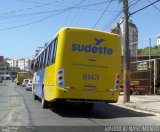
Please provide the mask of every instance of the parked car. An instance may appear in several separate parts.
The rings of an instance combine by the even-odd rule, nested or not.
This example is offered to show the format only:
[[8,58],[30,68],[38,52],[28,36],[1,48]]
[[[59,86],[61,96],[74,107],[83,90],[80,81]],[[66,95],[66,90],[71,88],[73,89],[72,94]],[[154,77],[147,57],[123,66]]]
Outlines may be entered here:
[[32,89],[32,80],[29,80],[27,84],[26,85],[26,89],[27,91],[31,91]]
[[22,83],[22,87],[26,87],[26,86],[28,83],[29,79],[24,79]]

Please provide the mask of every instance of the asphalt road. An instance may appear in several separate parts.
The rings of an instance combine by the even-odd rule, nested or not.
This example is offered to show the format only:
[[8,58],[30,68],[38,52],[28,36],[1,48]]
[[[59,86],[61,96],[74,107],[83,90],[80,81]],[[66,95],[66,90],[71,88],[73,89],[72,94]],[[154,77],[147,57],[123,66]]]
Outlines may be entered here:
[[[18,127],[20,126],[24,126],[23,129],[21,127],[21,131],[25,131],[26,129],[31,131],[35,131],[39,129],[39,131],[48,128],[50,128],[49,132],[54,129],[56,131],[60,130],[61,131],[71,131],[71,127],[75,131],[79,131],[85,129],[89,132],[90,131],[108,131],[105,126],[145,126],[149,125],[150,126],[159,125],[160,120],[159,116],[152,113],[147,113],[140,111],[139,112],[128,109],[122,108],[115,104],[97,104],[92,111],[88,112],[80,110],[77,106],[69,104],[63,106],[58,108],[42,109],[41,107],[41,103],[32,99],[32,95],[30,91],[26,91],[24,87],[18,86],[14,83],[10,81],[4,81],[4,83],[0,84],[0,126],[6,128],[10,126],[14,126]],[[16,132],[17,128],[11,128]],[[54,127],[45,127],[46,126],[56,126]],[[83,127],[87,125],[89,127]],[[38,127],[42,125],[43,127]]]

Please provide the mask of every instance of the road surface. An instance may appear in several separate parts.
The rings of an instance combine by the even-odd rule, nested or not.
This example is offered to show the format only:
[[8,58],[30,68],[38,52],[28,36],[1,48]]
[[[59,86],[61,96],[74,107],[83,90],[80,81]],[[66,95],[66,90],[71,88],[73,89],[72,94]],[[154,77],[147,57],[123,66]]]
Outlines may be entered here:
[[[36,131],[37,127],[42,126],[40,130],[43,130],[43,126],[45,128],[51,128],[54,126],[55,131],[61,129],[65,131],[70,131],[70,128],[77,131],[78,130],[85,129],[89,132],[94,130],[99,129],[104,131],[108,131],[108,128],[105,130],[106,126],[149,126],[159,125],[160,120],[159,116],[152,113],[148,113],[140,111],[138,112],[133,110],[122,108],[115,104],[97,104],[92,111],[88,112],[80,110],[77,106],[73,105],[65,105],[59,108],[42,109],[40,101],[33,100],[32,96],[31,91],[26,91],[24,87],[18,86],[14,83],[13,84],[10,80],[0,83],[0,126],[5,128],[13,126],[17,127],[22,126],[27,127],[24,129]],[[57,127],[61,125],[63,127]],[[15,127],[11,129],[16,129]],[[53,126],[49,127],[48,126]],[[23,131],[25,130],[20,130]]]

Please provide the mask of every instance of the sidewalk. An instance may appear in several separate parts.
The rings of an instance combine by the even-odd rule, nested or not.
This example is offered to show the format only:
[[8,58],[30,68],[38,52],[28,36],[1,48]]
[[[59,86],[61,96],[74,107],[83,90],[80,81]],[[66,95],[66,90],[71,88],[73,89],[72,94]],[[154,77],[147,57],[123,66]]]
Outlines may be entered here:
[[160,95],[131,95],[130,97],[130,101],[129,103],[125,103],[124,105],[123,100],[124,96],[122,95],[120,95],[119,98],[117,105],[128,107],[130,107],[136,109],[143,110],[151,112],[159,113],[160,115]]

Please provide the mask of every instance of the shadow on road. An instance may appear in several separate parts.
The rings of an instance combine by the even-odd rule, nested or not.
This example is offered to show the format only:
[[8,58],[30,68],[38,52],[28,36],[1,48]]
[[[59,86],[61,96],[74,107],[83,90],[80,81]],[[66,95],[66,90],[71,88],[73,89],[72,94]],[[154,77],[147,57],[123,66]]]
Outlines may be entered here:
[[139,112],[128,109],[127,109],[117,106],[110,104],[96,104],[93,109],[94,110],[88,111],[87,111],[80,109],[76,105],[70,104],[63,104],[63,106],[60,106],[55,108],[51,108],[51,112],[52,111],[57,114],[63,117],[81,118],[86,118],[103,119],[108,119],[117,118],[134,117],[139,117],[156,116],[153,114],[148,114],[143,112]]

